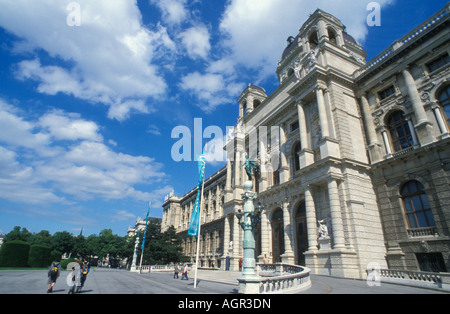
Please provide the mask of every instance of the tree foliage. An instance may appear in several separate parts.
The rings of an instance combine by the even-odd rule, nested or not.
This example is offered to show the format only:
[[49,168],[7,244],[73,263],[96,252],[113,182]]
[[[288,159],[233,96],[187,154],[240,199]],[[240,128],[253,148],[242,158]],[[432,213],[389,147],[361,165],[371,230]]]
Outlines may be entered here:
[[[13,230],[6,235],[4,241],[4,245],[9,242],[26,244],[28,249],[24,257],[25,263],[21,259],[21,264],[31,263],[36,266],[47,263],[47,257],[43,255],[50,255],[48,259],[57,260],[61,255],[65,253],[73,258],[83,258],[93,256],[121,260],[127,257],[130,265],[133,256],[136,237],[121,236],[114,234],[111,229],[104,229],[98,235],[94,234],[87,236],[79,235],[75,236],[66,231],[56,232],[52,236],[48,230],[43,230],[38,233],[33,234],[26,229],[16,226]],[[151,220],[148,225],[144,251],[143,264],[166,264],[187,261],[187,259],[182,253],[181,241],[172,226],[162,234],[160,222],[156,220]],[[140,259],[143,232],[140,235],[140,244],[137,252]],[[28,257],[29,247],[33,247],[32,256]]]
[[[143,265],[154,265],[156,264],[163,265],[188,261],[188,258],[182,254],[182,247],[180,238],[177,235],[174,227],[172,226],[168,228],[165,232],[161,233],[161,224],[157,221],[150,221],[148,225],[145,246],[144,245]],[[139,247],[140,250],[142,243],[142,235],[141,237],[141,243]]]

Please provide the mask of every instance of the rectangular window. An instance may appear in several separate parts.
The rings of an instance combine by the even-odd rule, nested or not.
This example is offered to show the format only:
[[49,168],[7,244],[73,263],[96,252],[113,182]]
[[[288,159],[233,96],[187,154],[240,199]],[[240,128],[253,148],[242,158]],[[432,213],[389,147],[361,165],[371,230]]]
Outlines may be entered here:
[[416,255],[417,260],[421,271],[430,272],[447,272],[445,262],[443,258],[442,253],[415,253]]
[[450,63],[450,58],[448,54],[444,54],[446,55],[441,56],[433,61],[427,64],[427,69],[428,67],[429,72],[431,72],[435,71],[449,63]]
[[299,128],[299,122],[297,121],[295,122],[290,125],[291,131],[291,132],[294,131]]
[[395,89],[394,85],[392,85],[387,88],[383,90],[378,93],[379,95],[380,100],[382,100],[394,94],[395,94]]

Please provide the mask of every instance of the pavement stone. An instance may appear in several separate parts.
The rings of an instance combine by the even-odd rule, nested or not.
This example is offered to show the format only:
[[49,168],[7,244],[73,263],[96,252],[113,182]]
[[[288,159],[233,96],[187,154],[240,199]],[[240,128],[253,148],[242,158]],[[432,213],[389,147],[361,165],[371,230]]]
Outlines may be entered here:
[[[169,272],[134,273],[124,270],[101,268],[92,268],[81,294],[178,294],[182,295],[207,294],[237,295],[238,284],[237,280],[240,276],[241,272],[201,270],[198,271],[198,286],[194,289],[194,272],[189,273],[189,280],[181,280],[181,273],[178,280],[173,278],[173,273]],[[379,286],[370,287],[365,281],[311,275],[312,287],[300,294],[421,294],[443,294],[447,292],[415,287],[383,283]],[[47,294],[47,270],[5,270],[0,272],[0,294]],[[63,271],[55,286],[53,294],[67,294],[69,290],[66,280],[69,271]]]

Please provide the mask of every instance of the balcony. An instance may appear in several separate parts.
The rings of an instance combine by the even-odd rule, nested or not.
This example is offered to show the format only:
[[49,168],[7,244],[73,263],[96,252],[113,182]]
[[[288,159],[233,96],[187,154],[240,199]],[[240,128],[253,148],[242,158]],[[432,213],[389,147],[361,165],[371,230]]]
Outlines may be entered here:
[[439,236],[436,225],[432,227],[416,228],[411,228],[407,230],[408,234],[410,238],[429,237],[437,237]]

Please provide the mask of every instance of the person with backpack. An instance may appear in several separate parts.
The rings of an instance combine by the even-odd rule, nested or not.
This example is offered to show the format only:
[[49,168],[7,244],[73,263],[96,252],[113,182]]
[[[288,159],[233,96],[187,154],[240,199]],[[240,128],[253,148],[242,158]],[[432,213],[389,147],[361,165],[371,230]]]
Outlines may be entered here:
[[53,262],[48,272],[48,288],[47,293],[52,293],[52,290],[56,282],[59,277],[60,273],[61,265],[59,262]]
[[77,287],[76,293],[79,293],[84,286],[84,284],[87,278],[87,274],[89,273],[90,267],[90,266],[86,259],[84,259],[84,263],[80,261],[80,282],[78,286]]

